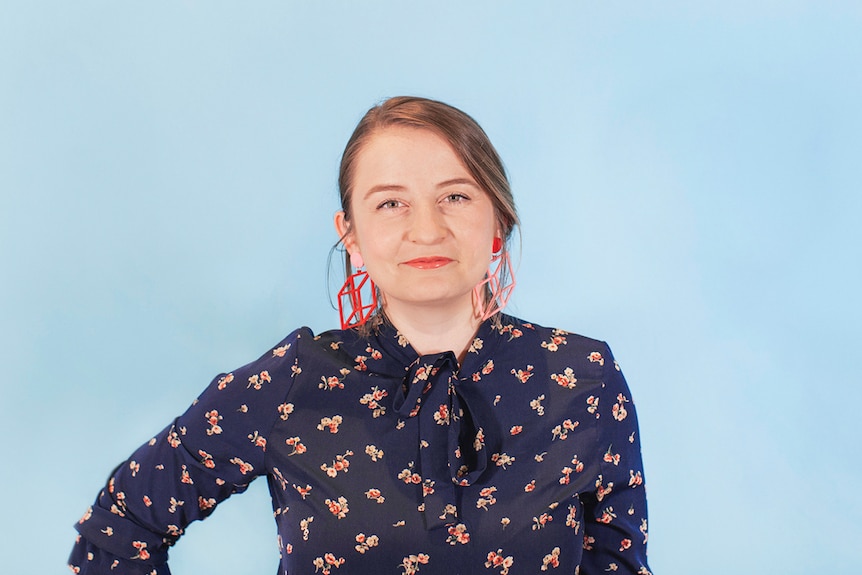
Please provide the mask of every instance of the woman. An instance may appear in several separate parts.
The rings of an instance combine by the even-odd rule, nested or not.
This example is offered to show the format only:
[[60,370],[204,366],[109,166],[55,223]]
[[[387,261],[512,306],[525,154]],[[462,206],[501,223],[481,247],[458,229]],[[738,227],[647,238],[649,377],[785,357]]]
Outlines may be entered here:
[[278,529],[282,573],[503,573],[621,573],[649,573],[646,558],[647,518],[637,424],[627,385],[608,347],[602,342],[524,322],[501,313],[513,285],[506,244],[518,220],[501,161],[481,128],[465,113],[436,101],[401,96],[369,110],[344,149],[339,181],[342,204],[334,223],[346,251],[348,280],[339,295],[343,328],[314,336],[307,327],[295,331],[256,361],[216,378],[190,409],[122,464],[76,527],[80,533],[69,563],[75,573],[167,573],[167,551],[191,521],[208,516],[219,501],[244,489],[256,475],[267,475]]

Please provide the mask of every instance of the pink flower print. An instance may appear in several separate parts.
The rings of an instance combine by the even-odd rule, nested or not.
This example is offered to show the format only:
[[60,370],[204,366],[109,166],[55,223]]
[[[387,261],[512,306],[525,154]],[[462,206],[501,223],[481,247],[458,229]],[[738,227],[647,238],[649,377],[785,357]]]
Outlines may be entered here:
[[184,506],[184,501],[175,499],[174,497],[170,497],[170,504],[168,508],[169,513],[176,513],[179,507]]
[[250,441],[256,446],[259,447],[265,451],[266,447],[266,440],[263,436],[262,437],[256,429],[253,433],[247,436]]
[[167,440],[170,446],[176,449],[181,443],[179,435],[175,430],[171,430],[167,436]]
[[565,336],[566,332],[559,330],[554,330],[552,333],[552,337],[546,342],[541,342],[541,347],[547,349],[551,352],[556,352],[559,348],[560,345],[566,345],[567,343]]
[[511,465],[515,460],[515,457],[509,455],[505,453],[496,453],[491,456],[491,461],[495,463],[499,467],[506,470],[507,465]]
[[261,390],[264,383],[268,383],[272,381],[269,372],[265,370],[258,374],[254,374],[248,378],[248,383],[247,388],[253,388],[256,390]]
[[552,521],[554,517],[547,513],[543,513],[537,517],[533,517],[533,521],[532,530],[538,530],[544,528],[546,524]]
[[203,511],[214,508],[218,502],[213,498],[205,498],[199,495],[198,502],[200,510]]
[[145,494],[142,498],[142,500],[145,506],[148,507],[152,506],[152,500],[146,495]]
[[612,491],[614,483],[612,482],[608,482],[607,485],[603,485],[603,478],[601,473],[596,480],[595,484],[596,488],[596,496],[598,501],[602,501],[604,497]]
[[133,541],[132,545],[137,551],[136,555],[130,558],[133,559],[139,559],[145,561],[150,558],[150,554],[147,548],[147,543],[140,541]]
[[300,437],[296,436],[286,439],[285,441],[287,445],[293,447],[293,451],[287,455],[290,456],[297,454],[304,454],[307,450],[306,446],[301,442]]
[[201,463],[209,469],[215,468],[215,462],[210,454],[203,450],[199,450],[198,453],[201,458]]
[[448,425],[450,422],[448,406],[444,404],[441,404],[433,415],[435,422],[439,425]]
[[448,533],[447,543],[454,546],[456,543],[465,544],[469,543],[470,539],[470,535],[467,531],[466,525],[460,523],[456,525],[449,526]]
[[370,393],[364,394],[360,399],[360,403],[367,406],[372,412],[372,416],[375,418],[379,417],[385,414],[385,406],[378,403],[389,394],[386,390],[382,390],[377,386],[373,386]]
[[579,473],[583,472],[584,468],[584,462],[580,461],[577,455],[574,455],[572,460],[571,461],[572,465],[576,466],[574,467],[575,471]]
[[583,545],[583,549],[587,551],[593,550],[593,546],[595,543],[595,538],[591,536],[586,535],[584,536]]
[[400,567],[404,570],[404,575],[413,575],[419,571],[419,565],[428,563],[430,558],[427,554],[420,553],[418,554],[412,554],[402,559],[402,563]]
[[435,485],[435,481],[431,479],[425,479],[422,485],[422,489],[423,497],[433,494],[435,491],[434,487]]
[[632,541],[627,538],[625,538],[621,540],[619,551],[622,552],[629,549],[632,545]]
[[588,361],[595,363],[599,363],[600,367],[604,365],[604,359],[600,352],[595,351],[588,354]]
[[371,488],[364,493],[369,500],[373,500],[380,504],[384,503],[385,499],[380,490],[376,488]]
[[560,425],[555,426],[552,430],[552,441],[558,438],[564,440],[568,437],[568,433],[573,430],[579,426],[579,422],[573,422],[569,419],[565,419]]
[[533,374],[534,367],[531,365],[527,365],[525,370],[518,370],[512,369],[511,372],[521,383],[526,383]]
[[614,512],[612,507],[606,507],[603,511],[601,516],[596,520],[601,523],[608,524],[612,522],[617,516]]
[[291,344],[286,344],[286,345],[275,348],[272,352],[274,357],[284,357],[287,351],[291,346]]
[[329,391],[336,389],[344,389],[344,385],[342,382],[342,378],[335,376],[321,376],[321,382],[318,386],[319,388],[324,390]]
[[225,375],[218,380],[217,385],[217,390],[224,390],[230,382],[231,383],[234,379],[234,374],[230,373]]
[[343,496],[339,496],[337,500],[333,500],[328,498],[324,502],[327,506],[330,512],[339,519],[345,518],[349,511],[347,499]]
[[474,450],[478,452],[485,448],[485,437],[483,427],[479,427],[477,431],[473,444]]
[[89,520],[92,516],[93,510],[92,506],[90,506],[78,522],[80,524],[82,524]]
[[603,461],[610,463],[616,466],[620,463],[620,454],[614,454],[612,451],[612,446],[609,446],[607,451],[603,457]]
[[617,403],[613,406],[612,411],[612,415],[615,420],[619,421],[623,421],[627,416],[627,411],[624,404],[629,401],[621,392],[617,397]]
[[477,509],[481,509],[486,510],[492,505],[494,505],[497,501],[493,494],[497,491],[497,487],[492,486],[481,489],[476,505]]
[[329,432],[333,434],[337,433],[339,431],[339,427],[343,420],[342,416],[338,415],[334,415],[333,417],[325,417],[321,418],[320,422],[317,426],[317,429],[322,431],[328,429]]
[[481,371],[482,375],[488,375],[493,372],[494,368],[494,363],[492,359],[489,359],[482,368]]
[[635,472],[634,470],[630,470],[630,477],[628,485],[631,487],[635,487],[639,486],[643,484],[643,479],[642,475],[640,471]]
[[376,360],[378,360],[382,359],[382,353],[379,351],[375,349],[370,346],[367,346],[365,350],[366,353],[370,354],[371,359]]
[[524,487],[524,491],[528,493],[534,491],[536,487],[536,481],[537,480],[533,479]]
[[384,452],[373,445],[367,445],[365,448],[365,453],[375,462],[379,461],[383,456]]
[[568,505],[568,513],[566,519],[566,526],[572,528],[575,534],[579,532],[580,523],[577,519],[577,508],[572,505]]
[[545,408],[542,404],[545,398],[544,393],[535,399],[530,401],[530,408],[536,411],[538,416],[543,416],[545,412]]
[[407,484],[417,484],[422,483],[422,479],[420,475],[419,475],[413,471],[414,466],[414,462],[408,462],[408,467],[402,470],[397,476],[397,478],[403,481]]
[[363,554],[372,548],[377,546],[379,543],[379,539],[377,535],[373,535],[367,536],[363,533],[359,533],[355,538],[357,545],[355,545],[356,551]]
[[300,529],[302,533],[302,537],[304,541],[308,541],[310,533],[310,525],[313,521],[315,517],[311,516],[300,521]]
[[189,473],[186,465],[181,465],[181,483],[186,484],[194,484],[194,483]]
[[252,465],[248,463],[237,457],[232,457],[229,461],[234,464],[238,466],[239,470],[242,475],[246,475],[254,469]]
[[510,428],[510,435],[513,436],[520,434],[523,430],[523,426],[519,425],[515,425]]
[[547,571],[550,567],[555,568],[559,568],[559,556],[561,551],[559,547],[554,547],[550,554],[544,556],[541,568],[542,571]]
[[486,568],[501,569],[500,575],[507,575],[514,562],[513,557],[508,555],[504,557],[502,549],[498,549],[495,553],[494,551],[488,553],[486,562],[485,563]]
[[318,557],[313,560],[313,564],[315,567],[315,573],[320,571],[322,575],[330,575],[332,568],[338,568],[345,563],[345,559],[342,557],[337,559],[333,553],[327,553],[322,557]]
[[207,435],[214,435],[221,434],[223,430],[217,423],[223,419],[219,414],[217,410],[212,410],[205,413],[205,417],[210,426],[206,431]]
[[354,454],[351,450],[347,450],[343,455],[337,455],[335,460],[332,463],[332,465],[321,464],[320,469],[324,471],[328,477],[336,477],[338,473],[343,471],[345,473],[348,471],[349,463],[348,457]]
[[601,416],[598,412],[599,398],[592,395],[588,397],[586,401],[588,405],[587,410],[590,413],[595,415],[597,419]]
[[645,545],[648,541],[648,531],[647,520],[642,518],[641,523],[639,529],[643,536],[643,542]]
[[295,407],[293,403],[283,403],[278,406],[278,411],[281,419],[286,421],[293,412]]
[[562,476],[559,480],[560,485],[568,485],[570,482],[570,476],[574,470],[567,466],[562,468],[561,472]]
[[367,371],[367,366],[365,362],[369,357],[359,355],[354,358],[355,365],[354,366],[354,370],[359,371]]
[[434,370],[432,365],[425,365],[417,368],[414,377],[414,383],[417,381],[427,381],[430,373]]
[[562,387],[569,389],[575,389],[577,380],[574,376],[574,370],[570,367],[566,367],[562,374],[551,374],[550,378]]

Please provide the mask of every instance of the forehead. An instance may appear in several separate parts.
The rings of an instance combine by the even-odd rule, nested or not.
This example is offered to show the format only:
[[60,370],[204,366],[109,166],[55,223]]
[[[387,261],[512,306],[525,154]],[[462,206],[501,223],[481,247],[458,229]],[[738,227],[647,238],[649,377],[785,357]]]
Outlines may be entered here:
[[[393,179],[433,183],[457,177],[474,180],[453,147],[440,135],[428,129],[400,126],[391,126],[374,131],[362,145],[356,156],[353,173],[353,185],[357,188],[381,184],[379,180]],[[399,183],[392,181],[387,183]]]

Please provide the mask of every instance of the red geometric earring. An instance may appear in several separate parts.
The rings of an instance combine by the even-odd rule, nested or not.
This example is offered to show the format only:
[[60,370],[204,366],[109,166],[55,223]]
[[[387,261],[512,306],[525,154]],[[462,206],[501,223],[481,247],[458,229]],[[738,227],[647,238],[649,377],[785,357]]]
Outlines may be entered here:
[[[492,244],[493,255],[486,278],[474,287],[473,293],[477,308],[476,314],[483,322],[500,311],[507,305],[516,284],[514,273],[508,252],[503,252],[503,242],[501,238],[495,237]],[[503,285],[501,277],[505,268],[508,281],[507,285]],[[485,300],[485,285],[490,296]]]
[[[338,293],[338,303],[341,326],[343,330],[362,325],[372,316],[378,305],[377,292],[376,287],[367,272],[359,270],[365,265],[360,253],[355,252],[350,255],[351,266],[357,271],[348,276],[344,284]],[[363,291],[366,298],[370,298],[370,303],[363,304]]]

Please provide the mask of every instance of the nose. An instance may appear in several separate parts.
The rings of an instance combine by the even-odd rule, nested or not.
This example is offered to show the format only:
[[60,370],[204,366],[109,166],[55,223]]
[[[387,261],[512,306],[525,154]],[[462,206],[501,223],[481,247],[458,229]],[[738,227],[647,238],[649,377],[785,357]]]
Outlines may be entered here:
[[414,243],[432,245],[440,242],[446,237],[448,230],[444,216],[437,208],[436,204],[426,205],[424,203],[414,207],[408,231],[408,240]]

